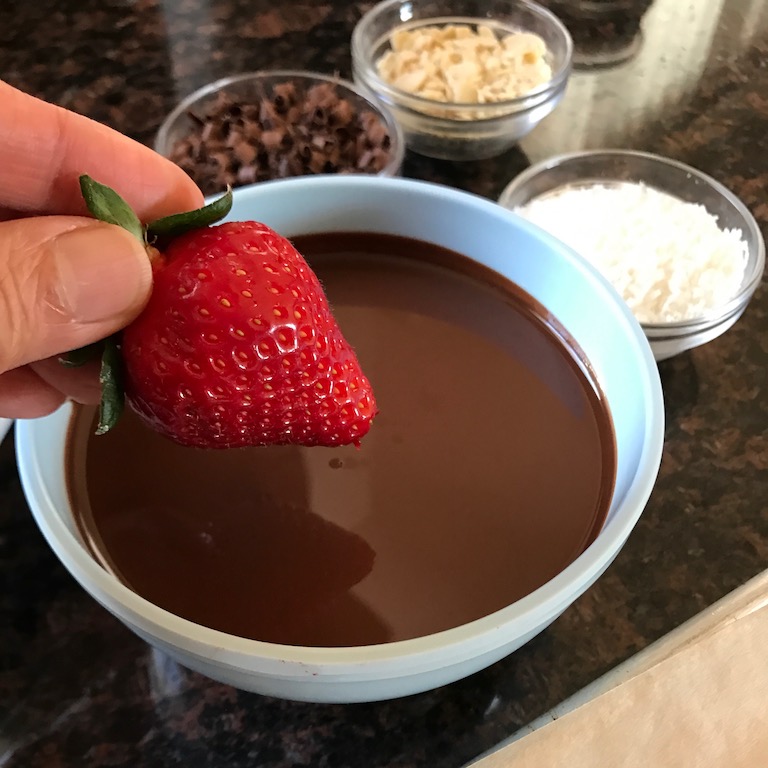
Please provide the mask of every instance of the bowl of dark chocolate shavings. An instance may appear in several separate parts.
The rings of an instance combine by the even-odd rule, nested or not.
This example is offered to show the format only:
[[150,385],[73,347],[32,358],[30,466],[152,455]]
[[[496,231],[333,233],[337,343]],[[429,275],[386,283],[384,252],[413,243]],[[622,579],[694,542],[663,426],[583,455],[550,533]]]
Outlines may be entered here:
[[190,94],[166,118],[156,135],[155,150],[184,169],[207,196],[231,187],[238,187],[273,179],[318,174],[358,173],[391,176],[399,174],[405,147],[402,132],[391,113],[373,97],[364,95],[352,83],[336,77],[312,72],[283,70],[246,73],[218,80]]

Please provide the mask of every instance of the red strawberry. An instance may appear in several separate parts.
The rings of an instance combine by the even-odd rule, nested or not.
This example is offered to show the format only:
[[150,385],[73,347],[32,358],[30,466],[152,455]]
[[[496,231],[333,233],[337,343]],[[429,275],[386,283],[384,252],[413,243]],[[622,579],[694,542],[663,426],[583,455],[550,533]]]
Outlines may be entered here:
[[263,224],[249,222],[225,224],[191,232],[173,241],[155,266],[154,287],[147,309],[124,331],[122,347],[126,370],[126,393],[129,404],[154,428],[182,444],[202,446],[234,446],[288,443],[331,445],[357,443],[367,430],[375,410],[371,389],[352,350],[334,320],[317,277],[290,243]]
[[[336,324],[317,276],[290,243],[265,225],[254,221],[195,228],[175,238],[153,258],[154,286],[147,308],[122,334],[121,347],[127,401],[149,426],[182,445],[219,448],[288,443],[331,446],[360,442],[377,411],[372,391],[352,349]],[[184,214],[151,224],[148,231],[167,235],[198,221],[196,214]],[[83,182],[86,199],[105,189],[88,179]],[[211,205],[202,211],[202,220],[212,220]],[[117,383],[104,376],[106,394]],[[98,216],[105,206],[88,203]]]

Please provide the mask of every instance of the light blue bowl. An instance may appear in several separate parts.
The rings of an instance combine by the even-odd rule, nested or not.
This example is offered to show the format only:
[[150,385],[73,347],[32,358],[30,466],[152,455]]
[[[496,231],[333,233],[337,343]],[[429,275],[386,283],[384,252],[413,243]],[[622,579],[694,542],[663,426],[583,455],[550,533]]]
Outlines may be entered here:
[[594,542],[569,566],[543,586],[508,607],[471,623],[429,636],[382,645],[348,648],[311,648],[276,645],[234,637],[178,618],[136,595],[95,562],[83,544],[73,520],[65,485],[64,446],[71,408],[65,407],[46,419],[19,423],[16,432],[21,479],[34,517],[58,557],[82,586],[137,634],[184,665],[237,687],[283,698],[329,702],[372,701],[415,693],[458,680],[508,655],[545,628],[598,578],[618,553],[638,519],[651,492],[661,460],[664,414],[660,381],[651,350],[641,328],[611,286],[582,259],[552,237],[490,201],[448,188],[409,180],[330,175],[270,182],[236,190],[232,219],[259,219],[288,236],[333,231],[369,231],[419,238],[459,252],[513,280],[555,315],[586,355],[603,389],[614,422],[618,463],[615,489],[606,523]]

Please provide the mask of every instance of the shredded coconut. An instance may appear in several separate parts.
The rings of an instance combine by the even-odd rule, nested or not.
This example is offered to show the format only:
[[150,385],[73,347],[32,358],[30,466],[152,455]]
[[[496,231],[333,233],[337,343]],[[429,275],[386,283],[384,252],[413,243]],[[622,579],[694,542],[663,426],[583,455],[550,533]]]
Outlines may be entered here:
[[641,184],[620,182],[613,185],[567,187],[534,199],[517,210],[522,216],[553,234],[590,261],[606,276],[623,297],[639,321],[647,323],[677,322],[701,316],[732,299],[742,284],[748,259],[748,248],[740,229],[720,229],[717,217],[709,213],[703,205],[693,204]]

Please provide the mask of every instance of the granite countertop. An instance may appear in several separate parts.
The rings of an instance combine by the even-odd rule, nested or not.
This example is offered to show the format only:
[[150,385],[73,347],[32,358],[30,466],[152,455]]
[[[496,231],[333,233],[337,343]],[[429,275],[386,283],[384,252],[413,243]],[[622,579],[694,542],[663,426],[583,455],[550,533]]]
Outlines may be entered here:
[[[761,285],[743,318],[724,337],[660,365],[667,408],[666,445],[658,484],[634,533],[608,572],[552,626],[512,656],[467,679],[435,691],[387,703],[345,706],[292,703],[241,692],[183,669],[133,636],[80,589],[50,552],[31,519],[19,485],[11,438],[0,447],[0,764],[9,768],[109,766],[334,766],[457,768],[768,566],[768,291]],[[710,173],[744,199],[766,232],[768,216],[768,4],[759,0],[725,0],[718,4],[689,0],[620,0],[618,15],[569,19],[576,37],[579,66],[562,106],[518,147],[493,161],[461,165],[408,157],[405,174],[450,184],[492,197],[529,162],[572,149],[603,146],[633,147],[668,154]],[[149,142],[165,114],[183,94],[217,77],[257,68],[298,67],[350,75],[348,44],[352,26],[370,3],[295,0],[42,0],[36,3],[6,2],[0,10],[0,78]]]

